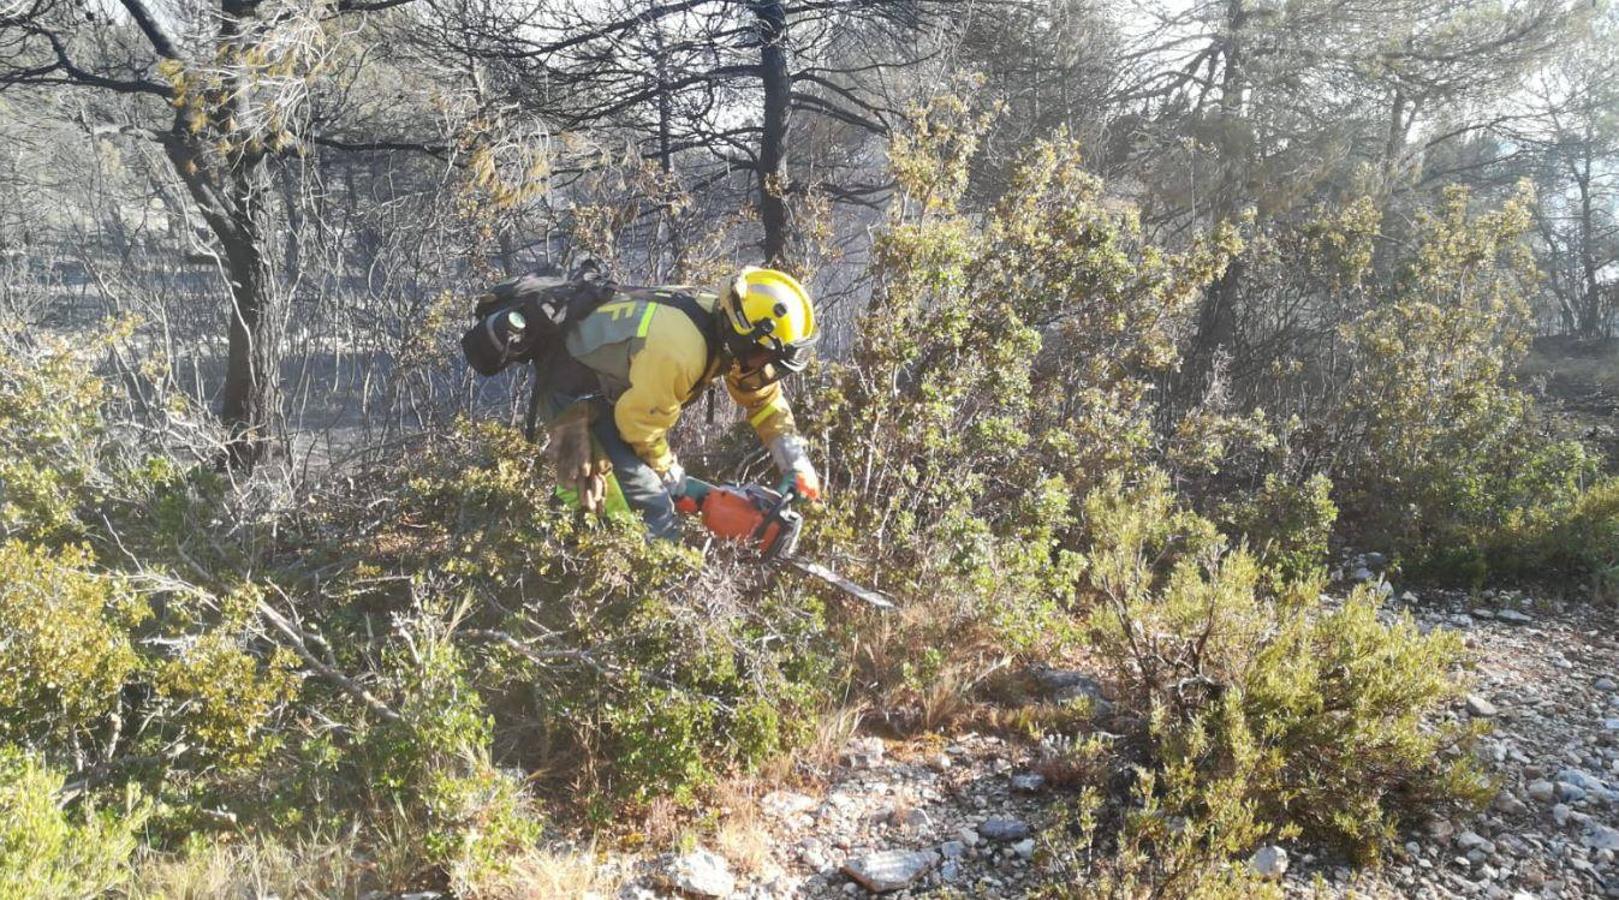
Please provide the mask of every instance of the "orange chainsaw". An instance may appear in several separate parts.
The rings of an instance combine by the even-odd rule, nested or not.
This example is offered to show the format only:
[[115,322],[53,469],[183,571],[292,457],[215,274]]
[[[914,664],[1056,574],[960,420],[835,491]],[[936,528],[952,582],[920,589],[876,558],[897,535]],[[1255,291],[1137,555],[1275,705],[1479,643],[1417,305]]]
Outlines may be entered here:
[[804,518],[791,506],[799,496],[791,487],[785,494],[757,485],[712,484],[688,475],[676,500],[676,509],[685,516],[697,516],[708,531],[720,539],[744,543],[756,547],[763,563],[784,563],[822,580],[879,609],[893,609],[893,603],[882,594],[849,581],[827,567],[795,556]]

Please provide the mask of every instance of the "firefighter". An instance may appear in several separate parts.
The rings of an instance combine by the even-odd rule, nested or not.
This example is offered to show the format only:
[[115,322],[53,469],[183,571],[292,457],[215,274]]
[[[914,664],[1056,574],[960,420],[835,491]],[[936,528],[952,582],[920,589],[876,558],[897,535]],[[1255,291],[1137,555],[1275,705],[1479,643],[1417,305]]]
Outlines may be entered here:
[[782,389],[781,379],[806,367],[818,335],[811,298],[795,278],[778,270],[746,267],[715,291],[702,292],[680,287],[614,287],[612,295],[564,332],[563,352],[555,354],[545,374],[543,410],[549,420],[561,491],[568,500],[591,512],[634,509],[655,537],[674,540],[680,532],[674,502],[682,495],[685,475],[667,440],[683,409],[702,397],[713,379],[722,377],[732,398],[741,406],[782,477],[781,491],[795,490],[805,501],[819,501],[822,489]]

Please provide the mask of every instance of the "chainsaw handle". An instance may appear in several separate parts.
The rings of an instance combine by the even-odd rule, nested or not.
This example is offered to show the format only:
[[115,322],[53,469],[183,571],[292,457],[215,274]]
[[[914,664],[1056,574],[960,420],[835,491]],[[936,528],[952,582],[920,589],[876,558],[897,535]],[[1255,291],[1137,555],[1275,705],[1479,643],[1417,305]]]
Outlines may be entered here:
[[768,565],[791,557],[795,551],[803,520],[801,515],[790,507],[799,496],[795,486],[790,486],[766,512],[754,535],[756,542],[764,547],[763,560]]
[[681,481],[679,493],[673,493],[674,506],[679,513],[689,516],[698,514],[706,497],[715,489],[713,484],[687,474]]

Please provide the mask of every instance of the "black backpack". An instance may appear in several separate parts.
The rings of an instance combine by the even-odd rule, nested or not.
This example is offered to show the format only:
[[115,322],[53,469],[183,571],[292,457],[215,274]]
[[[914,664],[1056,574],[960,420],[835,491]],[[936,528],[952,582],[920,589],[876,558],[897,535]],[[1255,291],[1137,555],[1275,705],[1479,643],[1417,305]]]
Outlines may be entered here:
[[[713,334],[715,318],[688,294],[644,288],[628,288],[617,285],[592,261],[588,261],[567,278],[562,278],[555,269],[537,271],[504,280],[479,297],[474,312],[474,323],[461,338],[462,350],[470,366],[482,376],[492,377],[515,363],[534,364],[537,372],[554,357],[568,326],[582,320],[622,291],[635,297],[675,308],[688,317],[703,335]],[[535,439],[540,396],[538,378],[529,402],[525,433],[531,442]],[[713,420],[713,397],[710,389],[708,419]]]
[[474,324],[462,335],[461,346],[469,365],[486,378],[497,374],[515,363],[529,363],[548,356],[569,323],[578,321],[612,298],[615,290],[614,284],[592,269],[567,280],[548,272],[533,272],[504,280],[479,297],[474,312]]

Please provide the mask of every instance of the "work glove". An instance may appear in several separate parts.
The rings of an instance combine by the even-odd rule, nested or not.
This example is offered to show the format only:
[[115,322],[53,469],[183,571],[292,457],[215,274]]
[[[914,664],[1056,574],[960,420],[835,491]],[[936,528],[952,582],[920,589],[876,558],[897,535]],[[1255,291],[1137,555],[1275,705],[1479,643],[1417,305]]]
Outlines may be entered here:
[[802,440],[795,435],[780,435],[772,440],[768,446],[772,459],[782,476],[778,491],[784,495],[794,490],[800,498],[812,503],[819,503],[822,499],[821,483],[818,473],[809,459]]
[[668,468],[662,472],[658,473],[661,481],[672,499],[679,500],[684,494],[686,476],[682,465],[676,460],[672,460]]
[[610,462],[595,453],[590,431],[592,409],[588,403],[576,403],[570,407],[551,425],[553,461],[562,487],[576,492],[581,509],[597,515],[604,510],[606,490],[606,476],[611,468]]

